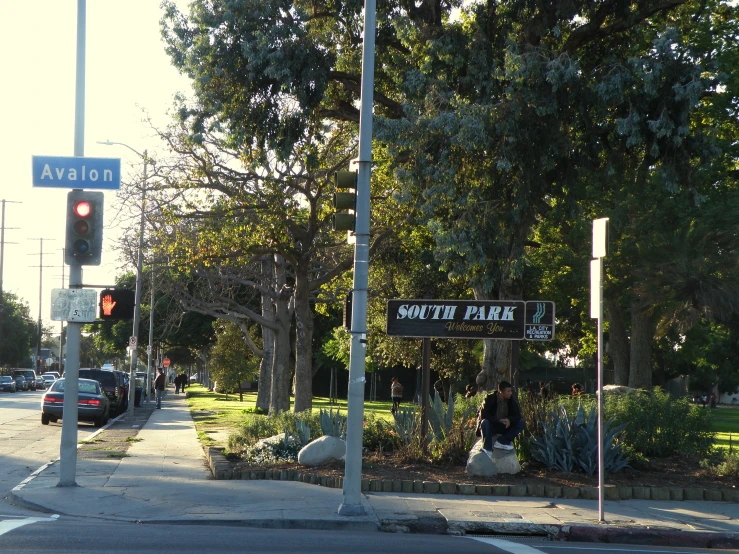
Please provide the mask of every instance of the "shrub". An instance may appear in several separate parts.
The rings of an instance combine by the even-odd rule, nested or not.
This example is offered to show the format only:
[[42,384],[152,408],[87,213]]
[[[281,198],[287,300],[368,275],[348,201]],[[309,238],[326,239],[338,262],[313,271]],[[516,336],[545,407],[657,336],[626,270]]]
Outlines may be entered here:
[[684,452],[689,452],[704,456],[710,452],[713,442],[709,412],[689,403],[687,398],[674,399],[659,387],[655,387],[652,391],[616,396],[606,396],[605,401],[605,414],[617,425],[625,425],[626,429],[624,439],[636,452],[648,457],[665,457]]
[[240,455],[243,459],[245,453],[261,439],[277,435],[283,433],[296,438],[296,442],[302,445],[312,436],[319,436],[320,430],[318,415],[307,411],[296,414],[292,412],[286,411],[269,416],[254,415],[247,417],[236,432],[229,437],[227,445],[227,452]]
[[378,418],[373,414],[368,414],[365,418],[363,429],[363,446],[372,452],[381,451],[397,450],[401,445],[400,438],[389,423],[382,419]]
[[705,459],[700,462],[700,466],[708,471],[712,474],[719,476],[736,478],[739,477],[739,452],[724,451],[717,454],[716,459],[712,460]]

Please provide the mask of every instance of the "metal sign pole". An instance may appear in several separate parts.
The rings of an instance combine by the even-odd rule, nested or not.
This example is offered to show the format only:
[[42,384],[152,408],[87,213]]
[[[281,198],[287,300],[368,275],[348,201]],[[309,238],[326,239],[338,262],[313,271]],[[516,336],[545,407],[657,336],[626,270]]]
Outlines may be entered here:
[[603,417],[603,346],[602,342],[603,326],[603,258],[607,255],[608,239],[608,218],[601,218],[593,221],[593,259],[591,263],[591,318],[597,318],[597,360],[598,382],[597,401],[598,423],[598,478],[599,484],[598,488],[599,522],[604,522],[604,483],[605,477],[604,454]]

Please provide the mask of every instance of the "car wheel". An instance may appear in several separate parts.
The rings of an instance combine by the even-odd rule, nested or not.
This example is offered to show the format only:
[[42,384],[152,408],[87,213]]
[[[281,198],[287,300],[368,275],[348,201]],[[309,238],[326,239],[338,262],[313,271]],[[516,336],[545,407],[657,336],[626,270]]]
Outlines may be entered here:
[[41,421],[42,425],[48,425],[50,420],[48,414],[42,413],[41,416]]
[[105,423],[105,417],[104,415],[94,420],[94,427],[98,428],[102,427]]

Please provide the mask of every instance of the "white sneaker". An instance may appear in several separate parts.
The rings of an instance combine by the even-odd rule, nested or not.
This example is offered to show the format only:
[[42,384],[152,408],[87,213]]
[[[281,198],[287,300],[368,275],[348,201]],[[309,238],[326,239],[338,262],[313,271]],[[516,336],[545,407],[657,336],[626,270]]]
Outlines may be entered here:
[[503,450],[510,451],[514,449],[515,448],[511,445],[502,444],[497,441],[496,441],[493,446],[494,448]]
[[483,453],[485,453],[491,460],[492,458],[492,451],[484,449],[481,449]]

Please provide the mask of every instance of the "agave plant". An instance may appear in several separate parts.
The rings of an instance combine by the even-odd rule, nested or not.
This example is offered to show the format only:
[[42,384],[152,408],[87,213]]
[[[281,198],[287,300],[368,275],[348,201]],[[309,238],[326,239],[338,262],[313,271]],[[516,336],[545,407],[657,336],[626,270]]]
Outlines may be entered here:
[[418,412],[412,407],[399,407],[393,415],[394,417],[394,427],[396,432],[400,438],[401,442],[405,445],[409,445],[411,442],[418,427]]
[[332,407],[328,411],[321,409],[319,413],[319,419],[321,430],[323,435],[327,435],[344,439],[346,435],[347,417],[341,413],[339,408],[334,414]]
[[[531,451],[533,458],[547,467],[567,472],[572,472],[579,469],[591,475],[597,470],[598,454],[597,414],[594,406],[586,413],[580,404],[574,415],[562,406],[555,412],[549,412],[548,421],[541,421],[541,435],[533,438],[531,442]],[[615,472],[627,466],[628,462],[623,453],[620,436],[626,427],[623,425],[612,427],[612,421],[604,422],[604,466],[607,471]]]
[[433,398],[429,397],[428,421],[434,435],[434,440],[441,441],[450,433],[453,424],[454,406],[454,401],[451,393],[446,410],[439,394],[436,394]]

